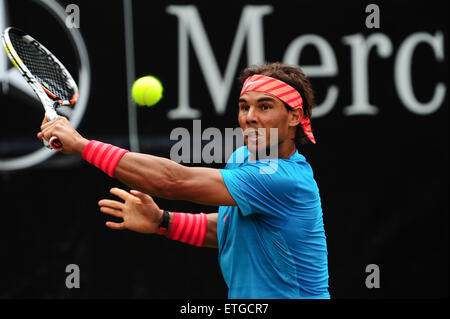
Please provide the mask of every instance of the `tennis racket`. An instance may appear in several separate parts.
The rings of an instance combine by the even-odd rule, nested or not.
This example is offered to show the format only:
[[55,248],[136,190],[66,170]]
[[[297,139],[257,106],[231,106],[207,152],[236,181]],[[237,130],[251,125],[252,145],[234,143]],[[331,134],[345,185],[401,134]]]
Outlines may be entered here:
[[[76,103],[79,97],[77,85],[73,78],[60,61],[47,49],[41,44],[29,35],[18,29],[13,27],[7,27],[2,34],[2,41],[7,54],[12,63],[18,69],[37,95],[43,106],[48,120],[51,121],[58,117],[56,110],[59,106],[68,106],[73,107]],[[58,151],[62,150],[63,145],[57,137],[53,136],[47,141],[43,139],[44,145]]]

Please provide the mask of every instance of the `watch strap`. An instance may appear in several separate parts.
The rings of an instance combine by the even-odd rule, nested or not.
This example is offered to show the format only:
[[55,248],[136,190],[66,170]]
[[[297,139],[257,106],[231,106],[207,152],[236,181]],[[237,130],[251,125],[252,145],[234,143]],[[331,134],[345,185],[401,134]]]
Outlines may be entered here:
[[163,215],[163,219],[158,229],[157,234],[161,235],[165,233],[168,229],[169,225],[170,216],[168,211],[164,210]]

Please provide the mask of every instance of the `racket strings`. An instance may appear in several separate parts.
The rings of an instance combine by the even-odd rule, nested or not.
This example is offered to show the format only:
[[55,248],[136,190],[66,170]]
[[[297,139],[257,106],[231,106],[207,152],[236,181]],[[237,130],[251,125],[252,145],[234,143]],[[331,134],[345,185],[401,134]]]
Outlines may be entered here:
[[66,100],[71,100],[74,93],[72,88],[69,85],[64,73],[56,62],[44,51],[39,49],[39,44],[35,45],[29,42],[24,41],[21,36],[11,33],[10,38],[15,50],[20,58],[40,84],[53,94],[57,96],[57,99]]

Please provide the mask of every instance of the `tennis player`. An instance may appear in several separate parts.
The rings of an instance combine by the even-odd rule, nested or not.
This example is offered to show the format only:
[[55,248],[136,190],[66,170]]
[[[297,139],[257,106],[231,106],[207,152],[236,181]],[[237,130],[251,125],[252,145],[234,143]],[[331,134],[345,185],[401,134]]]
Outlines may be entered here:
[[[314,99],[310,83],[300,68],[279,63],[270,63],[244,69],[239,78],[242,86],[239,98],[239,124],[244,134],[245,145],[234,152],[224,169],[215,169],[204,167],[186,167],[165,158],[131,152],[109,144],[83,138],[63,116],[49,123],[45,118],[37,138],[49,139],[52,135],[58,137],[63,145],[63,152],[79,154],[86,160],[133,189],[129,192],[114,187],[111,191],[125,202],[106,199],[99,201],[100,211],[121,218],[122,222],[107,222],[107,226],[113,229],[127,229],[144,233],[155,233],[199,247],[217,247],[222,274],[228,287],[228,298],[287,299],[297,299],[306,298],[329,299],[327,250],[320,196],[310,165],[298,151],[306,141],[316,143],[311,129],[310,120]],[[184,200],[202,204],[219,206],[218,213],[198,214],[165,211],[157,206],[151,196],[176,200]],[[277,147],[277,156],[269,161],[258,158],[259,151],[273,146]],[[271,138],[272,128],[277,130],[277,141]]]

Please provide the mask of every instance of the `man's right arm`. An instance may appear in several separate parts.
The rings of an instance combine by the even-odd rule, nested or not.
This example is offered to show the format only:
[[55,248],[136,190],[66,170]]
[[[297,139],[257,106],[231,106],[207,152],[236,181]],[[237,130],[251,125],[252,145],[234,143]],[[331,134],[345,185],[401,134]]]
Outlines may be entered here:
[[[218,213],[210,213],[206,215],[207,224],[206,233],[202,247],[217,248],[218,248],[217,227]],[[169,225],[168,229],[163,235],[167,237],[167,236],[170,232],[172,229],[174,217],[174,213],[173,212],[169,212],[170,219],[169,220]]]
[[218,214],[218,213],[209,213],[211,214],[207,214],[207,231],[203,247],[218,248],[217,226]]
[[[153,200],[151,196],[135,190],[126,191],[118,188],[113,188],[109,191],[125,202],[109,199],[104,199],[99,201],[100,211],[109,215],[121,218],[123,222],[115,222],[109,221],[105,225],[112,229],[120,230],[127,229],[137,232],[151,234],[158,233],[159,227],[163,222],[165,213]],[[205,214],[204,213],[196,214],[172,212],[168,212],[169,218],[167,228],[163,235],[171,239],[198,246],[216,248],[218,247],[217,232],[217,213]]]

